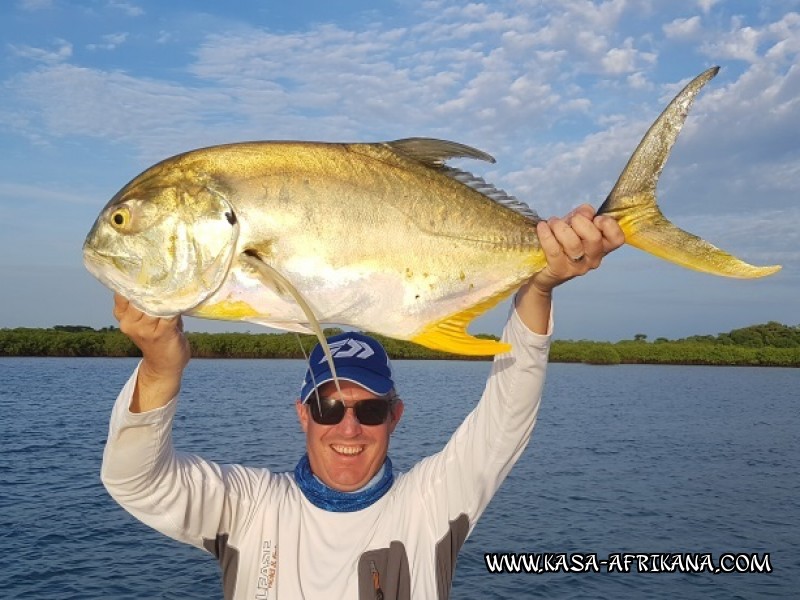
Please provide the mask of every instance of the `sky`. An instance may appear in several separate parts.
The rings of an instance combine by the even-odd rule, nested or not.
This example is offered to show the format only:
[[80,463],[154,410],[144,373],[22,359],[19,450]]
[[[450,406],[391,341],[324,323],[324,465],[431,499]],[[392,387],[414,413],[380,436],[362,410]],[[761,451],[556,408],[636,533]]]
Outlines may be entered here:
[[[800,140],[800,0],[522,0],[467,3],[453,0],[239,2],[130,0],[3,0],[0,11],[0,327],[113,324],[111,294],[82,267],[81,245],[98,212],[126,182],[155,162],[182,151],[218,143],[274,139],[375,142],[415,136],[449,139],[474,146],[494,155],[498,163],[459,163],[529,204],[543,216],[562,215],[583,201],[599,207],[644,132],[680,87],[712,64],[722,66],[719,75],[702,91],[661,177],[657,195],[664,214],[677,225],[754,264],[783,264],[783,271],[764,280],[731,280],[688,271],[626,246],[608,257],[599,270],[555,290],[556,338],[617,341],[645,333],[649,339],[718,333],[766,321],[800,324]],[[472,332],[499,333],[509,308],[506,303],[474,322]],[[236,324],[190,319],[186,328],[198,331],[259,331]]]

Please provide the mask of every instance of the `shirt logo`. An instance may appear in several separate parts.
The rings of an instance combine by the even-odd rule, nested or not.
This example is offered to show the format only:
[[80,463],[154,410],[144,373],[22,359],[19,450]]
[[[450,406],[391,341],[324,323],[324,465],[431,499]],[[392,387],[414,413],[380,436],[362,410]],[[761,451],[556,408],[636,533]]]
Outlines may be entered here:
[[[333,343],[329,345],[332,357],[343,358],[347,358],[354,357],[362,359],[366,359],[375,354],[374,350],[367,344],[354,339],[345,339]],[[323,356],[319,363],[324,363],[327,359]]]

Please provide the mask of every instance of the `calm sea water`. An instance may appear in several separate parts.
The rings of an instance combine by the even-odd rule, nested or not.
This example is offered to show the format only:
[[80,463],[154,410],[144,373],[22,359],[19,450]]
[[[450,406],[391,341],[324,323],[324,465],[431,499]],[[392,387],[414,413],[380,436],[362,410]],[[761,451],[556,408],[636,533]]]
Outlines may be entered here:
[[[800,412],[797,405],[800,370],[735,368],[555,365],[551,365],[543,406],[533,440],[460,553],[454,585],[454,598],[796,598],[800,592]],[[221,599],[217,563],[207,554],[167,539],[134,521],[108,497],[97,478],[112,400],[136,363],[126,359],[0,359],[0,544],[0,597],[8,599]],[[188,370],[175,432],[177,446],[219,461],[292,469],[304,446],[291,404],[304,370],[301,361],[193,361]],[[404,470],[420,458],[438,450],[476,401],[488,373],[489,363],[400,361],[395,364],[406,410],[390,449],[397,468]],[[489,574],[484,563],[484,552],[576,552],[606,554],[614,552],[769,552],[773,574],[590,573],[576,574]]]

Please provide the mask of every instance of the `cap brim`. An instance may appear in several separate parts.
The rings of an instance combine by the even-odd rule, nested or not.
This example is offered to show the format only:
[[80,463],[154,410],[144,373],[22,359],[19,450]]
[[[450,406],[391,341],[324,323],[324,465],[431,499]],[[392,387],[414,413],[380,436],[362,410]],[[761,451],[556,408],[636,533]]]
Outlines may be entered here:
[[[338,379],[352,382],[377,395],[383,396],[387,394],[393,389],[393,385],[392,381],[383,376],[378,375],[371,370],[354,367],[343,366],[337,368],[337,373]],[[303,386],[301,401],[303,403],[307,402],[316,389],[324,384],[334,380],[333,375],[329,372],[321,377],[316,378],[313,383],[308,383]]]

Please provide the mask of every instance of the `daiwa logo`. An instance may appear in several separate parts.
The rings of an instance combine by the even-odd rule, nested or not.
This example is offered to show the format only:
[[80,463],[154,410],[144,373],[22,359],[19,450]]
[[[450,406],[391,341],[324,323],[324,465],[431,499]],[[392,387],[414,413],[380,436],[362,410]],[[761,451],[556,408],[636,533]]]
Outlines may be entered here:
[[[332,357],[343,358],[347,358],[354,357],[362,359],[366,359],[375,354],[374,350],[367,344],[354,339],[345,339],[333,343],[329,345]],[[327,359],[323,356],[319,363],[324,363]]]

